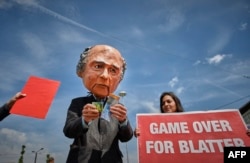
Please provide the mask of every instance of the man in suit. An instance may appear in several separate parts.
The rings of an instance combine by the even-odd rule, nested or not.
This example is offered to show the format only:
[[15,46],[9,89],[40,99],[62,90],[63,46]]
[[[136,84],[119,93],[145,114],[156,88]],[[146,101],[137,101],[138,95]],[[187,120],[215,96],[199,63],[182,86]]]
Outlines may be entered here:
[[123,78],[126,68],[126,62],[118,50],[111,46],[107,45],[96,45],[86,49],[80,56],[80,59],[77,66],[77,74],[82,80],[84,86],[89,90],[89,94],[84,97],[79,97],[72,100],[67,113],[67,117],[63,131],[66,137],[75,139],[68,154],[67,163],[122,163],[122,154],[119,148],[119,142],[127,142],[133,137],[133,131],[130,125],[127,115],[127,108],[123,105],[119,103],[110,106],[109,110],[110,118],[109,120],[102,118],[102,111],[98,110],[96,106],[92,102],[101,102],[104,106],[108,99],[114,92]]

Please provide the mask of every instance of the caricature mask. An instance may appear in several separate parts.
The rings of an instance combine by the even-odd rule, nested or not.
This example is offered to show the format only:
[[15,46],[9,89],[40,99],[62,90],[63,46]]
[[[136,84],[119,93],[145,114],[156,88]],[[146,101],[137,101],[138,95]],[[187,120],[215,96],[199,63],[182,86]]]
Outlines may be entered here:
[[85,59],[79,61],[78,66],[80,62],[84,62],[84,66],[79,70],[79,67],[78,67],[77,74],[82,80],[85,87],[97,97],[102,98],[103,98],[114,92],[122,79],[125,68],[125,62],[120,53],[118,50],[110,46],[106,45],[95,45],[86,52],[87,53]]

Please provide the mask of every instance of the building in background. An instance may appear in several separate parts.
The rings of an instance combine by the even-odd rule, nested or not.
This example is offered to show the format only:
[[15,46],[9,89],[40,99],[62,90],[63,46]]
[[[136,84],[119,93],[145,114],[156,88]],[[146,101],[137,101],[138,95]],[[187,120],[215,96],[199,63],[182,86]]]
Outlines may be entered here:
[[244,120],[247,125],[248,129],[250,129],[250,101],[246,103],[246,104],[239,108],[239,110]]

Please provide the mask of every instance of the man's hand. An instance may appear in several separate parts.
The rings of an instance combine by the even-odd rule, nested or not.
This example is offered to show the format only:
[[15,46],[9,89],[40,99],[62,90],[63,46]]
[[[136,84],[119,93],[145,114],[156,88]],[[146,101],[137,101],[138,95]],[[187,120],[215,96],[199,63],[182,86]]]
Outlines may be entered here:
[[99,117],[99,112],[96,107],[95,105],[91,104],[86,104],[83,108],[82,112],[82,116],[84,119],[84,120],[87,124],[91,121]]
[[120,123],[123,123],[127,118],[127,109],[125,108],[126,107],[120,104],[115,104],[110,106],[110,111],[113,117],[117,118]]

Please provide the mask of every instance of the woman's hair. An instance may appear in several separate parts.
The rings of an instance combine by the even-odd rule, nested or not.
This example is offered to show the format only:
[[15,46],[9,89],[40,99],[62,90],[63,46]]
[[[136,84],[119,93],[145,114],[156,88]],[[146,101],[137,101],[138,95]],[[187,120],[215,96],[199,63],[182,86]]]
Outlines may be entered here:
[[163,92],[160,97],[160,107],[161,113],[164,113],[164,110],[162,108],[163,103],[162,100],[164,96],[168,95],[172,97],[175,102],[176,106],[176,112],[184,112],[184,110],[181,103],[180,99],[172,92]]

